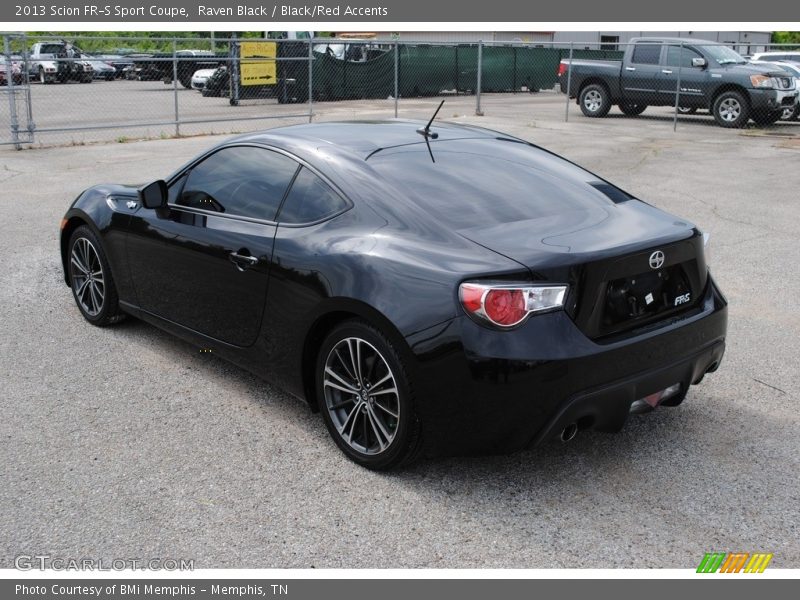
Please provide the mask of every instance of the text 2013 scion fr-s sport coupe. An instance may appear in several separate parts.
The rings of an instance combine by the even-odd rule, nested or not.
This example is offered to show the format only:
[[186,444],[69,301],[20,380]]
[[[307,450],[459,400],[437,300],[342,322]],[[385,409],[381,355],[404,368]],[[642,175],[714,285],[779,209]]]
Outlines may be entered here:
[[554,438],[570,439],[581,429],[619,430],[630,413],[681,403],[689,387],[717,368],[723,355],[727,323],[726,301],[709,274],[704,253],[704,235],[689,223],[661,211],[571,163],[520,139],[475,127],[392,121],[301,125],[241,136],[210,149],[167,178],[142,187],[98,184],[77,197],[61,223],[61,246],[65,278],[85,319],[96,325],[108,325],[128,314],[158,326],[281,385],[319,410],[336,444],[353,461],[374,469],[390,469],[421,455],[511,451]]

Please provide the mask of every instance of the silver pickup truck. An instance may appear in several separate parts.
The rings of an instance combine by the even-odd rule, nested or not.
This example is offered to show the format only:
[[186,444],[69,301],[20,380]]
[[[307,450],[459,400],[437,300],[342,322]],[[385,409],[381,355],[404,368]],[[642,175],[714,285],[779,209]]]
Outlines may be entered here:
[[90,62],[86,60],[82,60],[80,51],[69,43],[62,41],[45,41],[32,44],[29,59],[29,73],[32,78],[38,78],[42,84],[48,84],[58,82],[62,83],[73,79],[82,83],[91,83],[94,76],[94,70]]
[[678,106],[688,110],[701,108],[709,110],[721,127],[744,127],[751,118],[757,125],[768,125],[780,119],[785,109],[794,107],[798,100],[797,84],[792,74],[782,69],[750,63],[732,49],[716,42],[689,39],[653,38],[633,38],[621,61],[595,60],[562,60],[559,69],[560,89],[575,99],[587,117],[605,117],[614,104],[626,115],[639,115],[649,106]]

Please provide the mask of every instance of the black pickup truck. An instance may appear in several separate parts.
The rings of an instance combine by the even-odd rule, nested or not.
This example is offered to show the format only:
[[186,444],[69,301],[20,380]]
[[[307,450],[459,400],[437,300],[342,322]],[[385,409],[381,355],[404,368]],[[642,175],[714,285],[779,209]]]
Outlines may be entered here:
[[558,70],[561,90],[576,99],[583,113],[589,117],[605,117],[614,104],[626,115],[639,115],[649,106],[674,106],[677,100],[678,106],[688,111],[700,108],[708,109],[720,126],[732,128],[745,126],[750,118],[758,125],[767,125],[779,120],[784,109],[792,107],[799,101],[795,79],[785,71],[750,63],[735,51],[718,43],[701,39],[654,38],[634,38],[626,50],[622,61],[590,60],[562,60]]

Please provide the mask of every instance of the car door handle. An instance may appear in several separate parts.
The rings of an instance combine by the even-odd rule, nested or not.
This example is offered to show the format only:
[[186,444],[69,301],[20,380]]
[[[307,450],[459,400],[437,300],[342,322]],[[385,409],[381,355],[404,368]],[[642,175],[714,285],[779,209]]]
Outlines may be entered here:
[[258,258],[253,256],[240,254],[236,252],[232,252],[228,255],[230,260],[241,272],[248,268],[255,265],[259,262]]
[[662,73],[667,74],[672,74],[673,72],[672,70],[662,69]]
[[628,71],[634,71],[637,69],[634,67],[626,67],[625,70]]

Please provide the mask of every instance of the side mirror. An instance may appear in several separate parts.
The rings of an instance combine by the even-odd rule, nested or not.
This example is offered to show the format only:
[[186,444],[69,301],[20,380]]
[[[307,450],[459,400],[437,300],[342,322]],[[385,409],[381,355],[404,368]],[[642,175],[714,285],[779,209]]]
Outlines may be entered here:
[[162,180],[158,180],[138,189],[138,195],[142,205],[146,208],[151,209],[163,209],[167,207],[168,193],[166,182]]
[[695,67],[704,68],[706,67],[708,63],[706,59],[704,58],[692,58],[692,66]]

